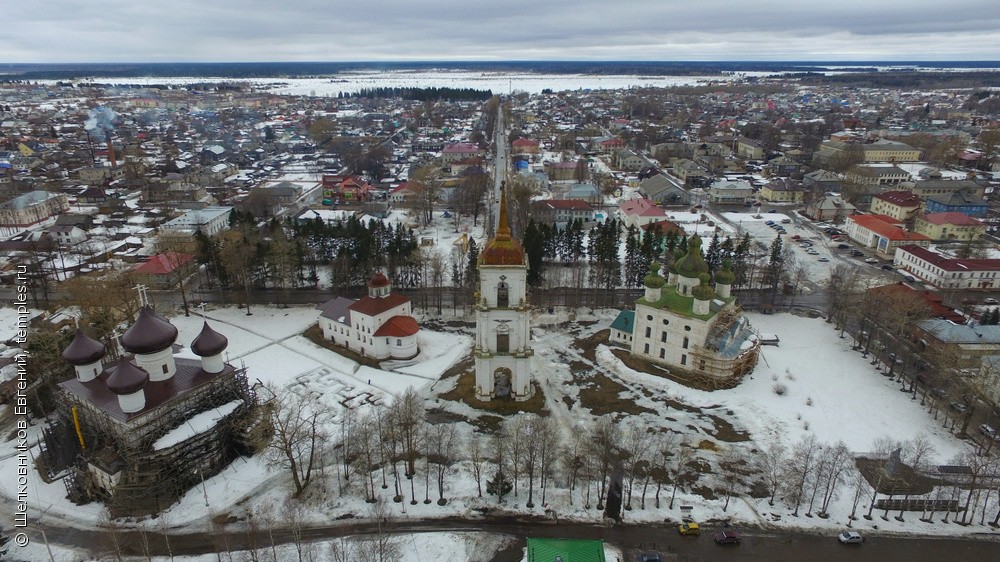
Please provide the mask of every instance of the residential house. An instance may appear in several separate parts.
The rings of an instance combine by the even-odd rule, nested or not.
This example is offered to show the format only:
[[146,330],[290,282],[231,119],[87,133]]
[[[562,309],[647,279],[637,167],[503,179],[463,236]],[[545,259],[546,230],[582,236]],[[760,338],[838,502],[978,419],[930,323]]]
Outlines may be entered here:
[[530,208],[532,218],[538,223],[554,225],[558,228],[563,228],[569,222],[579,219],[586,224],[594,221],[594,207],[585,201],[569,199],[546,199],[532,202]]
[[159,227],[163,234],[192,236],[197,230],[210,237],[228,228],[230,215],[233,207],[211,206],[202,209],[191,210],[176,218],[164,223]]
[[797,177],[801,172],[804,165],[786,155],[782,155],[768,161],[767,165],[772,176],[785,177]]
[[1000,289],[1000,259],[982,259],[952,258],[930,250],[924,247],[912,245],[905,245],[898,248],[893,259],[894,265],[897,269],[904,270],[926,283],[938,289],[956,289],[993,290]]
[[870,208],[871,214],[881,214],[903,222],[910,220],[916,215],[920,208],[921,204],[920,198],[911,192],[905,191],[892,191],[872,196]]
[[603,197],[599,189],[593,183],[577,183],[572,185],[563,196],[564,199],[572,199],[584,201],[594,204],[601,204]]
[[62,247],[70,247],[86,240],[88,235],[84,230],[76,226],[70,225],[62,225],[56,224],[43,230]]
[[662,174],[657,174],[644,179],[639,184],[639,193],[646,198],[658,204],[670,206],[686,206],[691,204],[691,195],[686,191],[678,186],[666,176]]
[[803,186],[814,191],[823,192],[840,192],[842,188],[842,177],[837,173],[822,169],[803,175]]
[[667,214],[653,202],[648,199],[640,198],[621,202],[618,212],[618,217],[624,226],[633,226],[640,227],[648,223],[661,221],[667,219]]
[[898,188],[910,191],[916,195],[923,201],[933,197],[949,197],[955,193],[962,192],[974,197],[981,198],[985,196],[986,185],[972,180],[954,180],[942,179],[940,171],[934,171],[924,181],[903,182]]
[[742,180],[732,180],[722,179],[712,183],[708,190],[709,201],[716,204],[742,205],[749,201],[753,198],[753,187],[748,181]]
[[736,145],[737,155],[748,160],[763,160],[765,157],[765,151],[763,146],[759,141],[740,136],[737,140]]
[[901,142],[884,139],[880,139],[872,143],[863,144],[862,147],[865,162],[916,162],[920,160],[921,153],[920,150]]
[[537,156],[540,152],[540,144],[538,140],[523,138],[518,138],[511,143],[511,151],[513,155],[527,155],[533,157]]
[[973,375],[981,370],[983,357],[1000,354],[1000,325],[977,325],[959,324],[946,320],[934,318],[918,322],[918,338],[921,344],[925,346],[929,355],[948,357],[950,366],[963,370],[971,370]]
[[853,205],[845,200],[841,196],[828,193],[818,198],[806,206],[805,215],[816,221],[827,221],[838,224],[847,217],[857,212],[857,208]]
[[65,194],[36,190],[19,195],[5,202],[0,205],[0,227],[27,227],[41,222],[51,217],[69,210],[68,199]]
[[989,208],[989,204],[984,198],[975,196],[974,194],[966,191],[956,191],[949,195],[940,195],[927,198],[925,204],[926,213],[940,213],[955,212],[964,214],[969,216],[982,218],[986,217]]
[[852,215],[846,218],[845,231],[850,238],[862,246],[873,249],[877,255],[885,259],[893,259],[897,247],[906,245],[929,246],[931,241],[928,237],[917,233],[904,230],[900,221],[884,215]]
[[912,180],[912,177],[909,173],[895,165],[887,164],[872,164],[868,165],[858,165],[853,167],[847,172],[846,177],[847,181],[857,184],[867,186],[891,186]]
[[924,235],[935,241],[973,241],[978,240],[986,234],[987,224],[966,214],[957,212],[944,212],[940,213],[930,213],[921,217],[917,217],[914,223],[914,231]]
[[198,269],[198,264],[193,255],[179,252],[168,251],[150,257],[147,261],[135,265],[130,271],[138,282],[150,288],[160,290],[169,290],[177,286],[179,281],[194,273]]
[[707,168],[688,159],[680,159],[675,161],[672,167],[672,174],[679,179],[686,185],[691,185],[697,180],[710,177]]
[[648,165],[645,159],[631,150],[623,149],[615,152],[614,161],[618,169],[626,171],[637,171]]
[[480,157],[484,154],[477,144],[471,143],[457,143],[445,145],[441,152],[441,156],[443,164],[448,164],[461,161],[473,157]]
[[805,190],[798,182],[785,178],[780,178],[771,181],[761,187],[759,194],[759,198],[766,202],[775,203],[793,203],[798,204],[803,202]]
[[543,163],[543,170],[552,181],[563,181],[575,179],[578,161],[568,161],[550,162],[548,161]]

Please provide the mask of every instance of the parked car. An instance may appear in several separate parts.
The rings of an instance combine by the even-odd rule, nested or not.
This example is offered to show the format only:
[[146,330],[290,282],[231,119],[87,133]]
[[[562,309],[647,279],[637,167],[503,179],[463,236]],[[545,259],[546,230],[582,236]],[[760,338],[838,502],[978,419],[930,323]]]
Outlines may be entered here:
[[767,220],[766,222],[765,220],[765,224],[772,227],[776,224],[775,221],[771,220]]
[[830,261],[829,258],[825,257],[822,257],[818,258],[819,263],[820,262],[828,262]]
[[652,552],[647,552],[640,555],[636,557],[636,562],[662,562],[662,558],[658,553]]
[[801,240],[802,237],[800,235],[796,234],[791,237],[793,240],[797,241]]
[[856,249],[851,251],[851,255],[857,257],[863,256],[865,254],[861,251]]
[[700,535],[700,528],[698,523],[691,522],[693,523],[686,523],[679,525],[678,530],[681,535]]
[[729,529],[725,529],[715,534],[714,539],[717,544],[738,544],[741,542],[741,538],[740,534],[733,530]]
[[985,423],[979,426],[980,432],[987,436],[987,437],[991,439],[995,439],[997,435],[996,431],[989,425]]
[[889,271],[893,271],[895,269],[890,265],[884,264],[879,267],[883,270]]
[[782,225],[783,224],[789,224],[792,222],[790,218],[785,218],[781,220]]
[[863,542],[863,538],[861,534],[855,531],[846,531],[838,534],[838,540],[843,544],[859,544]]
[[840,243],[836,245],[838,249],[850,249],[850,245],[846,243]]
[[986,298],[982,301],[986,304],[991,305],[995,305],[1000,304],[1000,302],[997,298],[990,297]]
[[909,282],[910,283],[914,283],[917,281],[916,280],[913,276],[909,275],[904,275],[903,277],[905,281]]
[[965,413],[968,408],[966,404],[961,402],[953,402],[950,404],[950,408],[960,413]]

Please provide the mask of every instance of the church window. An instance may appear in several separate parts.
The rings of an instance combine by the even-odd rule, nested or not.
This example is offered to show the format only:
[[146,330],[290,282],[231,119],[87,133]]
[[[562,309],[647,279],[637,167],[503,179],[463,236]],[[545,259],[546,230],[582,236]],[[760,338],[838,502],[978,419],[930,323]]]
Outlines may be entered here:
[[684,328],[685,331],[691,331],[691,326],[689,325],[685,325]]
[[397,339],[396,344],[397,346],[401,346],[402,345],[401,340],[402,339]]
[[664,342],[664,344],[667,340],[667,333],[668,332],[665,331],[661,332],[661,342]]
[[682,355],[681,358],[681,365],[686,365],[687,363],[687,355]]
[[509,307],[509,288],[506,283],[501,281],[497,286],[497,308],[505,308]]
[[390,343],[390,338],[386,338],[386,342],[385,340],[386,345],[389,345]]
[[668,319],[664,319],[663,318],[662,323],[664,326],[669,325],[669,321]]
[[682,346],[685,350],[686,349],[689,347],[689,339],[688,337],[684,337]]
[[664,359],[665,357],[665,349],[661,348],[659,353],[659,357],[660,359]]
[[650,353],[649,352],[650,347],[648,343],[644,345],[644,353],[646,354]]
[[652,315],[647,315],[647,321],[652,321],[653,319]]
[[509,343],[510,337],[508,333],[497,333],[497,353],[509,353]]
[[168,374],[169,370],[167,365],[165,364],[164,363],[161,367],[162,369],[162,373],[164,374]]
[[645,337],[647,338],[651,337],[651,327],[648,327],[648,325],[645,329]]

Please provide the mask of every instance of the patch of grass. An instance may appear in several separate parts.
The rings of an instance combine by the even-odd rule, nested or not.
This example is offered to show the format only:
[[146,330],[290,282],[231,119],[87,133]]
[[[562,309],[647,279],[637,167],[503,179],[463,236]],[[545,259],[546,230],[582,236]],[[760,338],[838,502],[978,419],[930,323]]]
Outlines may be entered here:
[[583,356],[592,363],[596,363],[596,349],[599,344],[607,344],[609,339],[610,329],[603,329],[586,338],[575,340],[571,347],[581,350]]
[[716,451],[719,450],[714,441],[706,440],[702,440],[697,444],[696,448],[700,450]]
[[475,389],[475,370],[467,370],[458,376],[458,382],[452,390],[439,394],[440,399],[461,402],[479,411],[495,413],[504,416],[512,415],[516,413],[525,412],[547,415],[547,411],[544,410],[544,396],[541,389],[536,383],[532,382],[533,393],[527,400],[518,402],[512,399],[495,399],[487,402],[478,400],[474,397]]
[[751,440],[748,432],[738,430],[733,427],[733,425],[726,420],[717,416],[709,414],[705,414],[712,420],[716,430],[714,436],[717,440],[725,442],[743,442]]
[[363,365],[378,369],[380,368],[380,362],[370,357],[363,356],[344,347],[337,345],[330,341],[323,338],[322,331],[318,324],[314,324],[305,330],[302,335],[314,343],[318,345]]
[[589,409],[596,416],[608,414],[629,414],[636,415],[644,413],[656,413],[656,411],[636,404],[633,398],[622,398],[622,393],[628,390],[625,386],[613,380],[609,377],[601,373],[596,373],[587,380],[586,385],[580,389],[579,398],[581,406]]

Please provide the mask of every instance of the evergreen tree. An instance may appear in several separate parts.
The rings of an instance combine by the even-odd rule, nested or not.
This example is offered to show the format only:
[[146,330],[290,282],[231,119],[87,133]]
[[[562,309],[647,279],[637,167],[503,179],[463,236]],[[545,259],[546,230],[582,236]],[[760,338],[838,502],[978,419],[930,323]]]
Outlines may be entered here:
[[543,235],[538,226],[534,220],[530,220],[525,232],[522,242],[528,260],[527,281],[529,285],[536,286],[541,282],[543,267],[544,245]]
[[478,286],[478,267],[479,250],[475,240],[470,238],[465,278],[468,285],[472,287]]
[[487,482],[486,489],[488,494],[497,496],[498,501],[502,501],[503,497],[509,493],[513,489],[513,485],[502,470],[498,470],[492,479]]
[[733,265],[732,269],[734,276],[734,287],[741,287],[748,286],[750,282],[750,265],[751,241],[749,233],[745,233],[743,237],[736,246],[733,252],[732,259]]
[[646,271],[641,265],[639,230],[633,225],[629,225],[626,231],[625,237],[624,282],[625,286],[631,288],[638,287]]
[[775,239],[770,248],[768,265],[765,271],[765,284],[771,289],[772,303],[781,281],[784,268],[783,245],[780,233]]
[[722,260],[721,250],[720,246],[721,242],[717,231],[716,231],[710,241],[705,253],[705,261],[708,266],[710,271],[714,273],[718,269],[721,264]]

